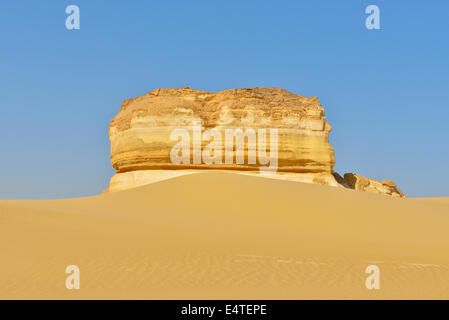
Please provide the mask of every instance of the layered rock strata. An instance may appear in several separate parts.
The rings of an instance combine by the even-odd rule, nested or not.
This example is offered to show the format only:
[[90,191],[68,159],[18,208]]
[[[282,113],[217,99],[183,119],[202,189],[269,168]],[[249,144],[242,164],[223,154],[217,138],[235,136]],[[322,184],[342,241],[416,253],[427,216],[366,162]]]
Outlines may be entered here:
[[[337,184],[332,176],[332,169],[335,162],[334,151],[328,141],[328,137],[331,127],[326,120],[323,108],[316,97],[309,98],[291,93],[283,89],[273,88],[234,89],[213,93],[184,88],[180,89],[158,89],[142,96],[124,101],[120,111],[110,124],[109,134],[111,143],[111,162],[117,173],[111,182],[111,192],[126,187],[125,179],[129,181],[130,186],[139,181],[139,185],[145,181],[150,181],[151,174],[146,170],[157,170],[155,176],[165,176],[164,170],[194,170],[215,169],[259,172],[260,163],[251,164],[248,160],[248,150],[252,148],[247,139],[244,146],[245,159],[244,163],[225,163],[225,129],[240,129],[244,131],[250,129],[257,133],[259,129],[277,129],[278,136],[277,155],[277,172],[308,174],[307,180],[311,175],[326,176],[327,184]],[[223,140],[221,146],[222,160],[211,164],[194,162],[193,155],[195,153],[193,141],[190,141],[190,163],[175,164],[170,157],[170,152],[179,141],[169,139],[176,129],[185,129],[192,138],[194,122],[201,124],[202,133],[211,128],[221,131]],[[209,143],[211,139],[201,141],[201,150]],[[270,153],[269,133],[267,131],[267,153]],[[171,172],[170,176],[177,175]]]
[[[344,186],[359,190],[374,191],[387,194],[402,194],[392,187],[379,187],[374,181],[367,187],[360,187],[360,182],[351,187],[348,182],[337,182],[333,174],[333,167],[335,163],[334,150],[328,140],[331,127],[326,120],[324,110],[316,97],[309,98],[278,88],[255,88],[233,89],[213,93],[186,88],[157,89],[146,94],[123,102],[119,112],[110,123],[109,134],[111,145],[111,162],[117,173],[111,179],[108,191],[115,192],[182,175],[211,170],[228,170],[248,174],[257,174],[265,168],[275,168],[276,173],[269,176],[273,178],[335,186]],[[261,142],[266,142],[264,153],[259,153]],[[242,134],[240,144],[242,148],[238,148],[238,129]],[[228,139],[228,132],[236,134]],[[182,160],[173,159],[182,154]],[[228,141],[236,144],[229,148]],[[180,152],[175,148],[182,147]]]

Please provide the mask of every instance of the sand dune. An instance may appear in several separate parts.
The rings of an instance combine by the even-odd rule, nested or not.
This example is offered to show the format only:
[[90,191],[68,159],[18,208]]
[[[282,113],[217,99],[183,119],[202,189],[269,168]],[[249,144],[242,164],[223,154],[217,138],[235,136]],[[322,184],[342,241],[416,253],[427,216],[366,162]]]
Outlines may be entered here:
[[[59,298],[66,299],[99,298],[243,299],[374,298],[383,299],[406,298],[449,298],[449,200],[419,201],[415,199],[402,199],[345,189],[221,172],[210,172],[183,176],[122,192],[80,199],[29,201],[0,201],[0,298]],[[65,267],[72,264],[79,266],[81,273],[81,290],[65,289]],[[365,286],[365,267],[374,264],[380,267],[381,290],[367,290]]]
[[441,197],[439,198],[418,198],[418,200],[421,200],[431,202],[437,203],[448,204],[449,206],[449,197]]

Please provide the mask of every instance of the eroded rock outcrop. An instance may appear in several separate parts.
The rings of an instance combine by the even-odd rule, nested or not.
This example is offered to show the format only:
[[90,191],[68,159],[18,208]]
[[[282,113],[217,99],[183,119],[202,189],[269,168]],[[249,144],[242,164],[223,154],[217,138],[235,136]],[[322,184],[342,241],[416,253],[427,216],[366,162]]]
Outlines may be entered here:
[[352,189],[366,191],[374,193],[381,194],[389,195],[399,197],[406,197],[404,193],[396,186],[395,182],[389,180],[385,180],[381,182],[376,180],[364,177],[358,174],[348,173],[344,173],[344,181],[342,184]]
[[396,186],[395,182],[390,180],[378,181],[373,179],[367,178],[358,174],[350,173],[345,173],[343,178],[338,173],[334,172],[334,176],[337,182],[346,188],[380,194],[389,195],[397,197],[406,198],[405,194]]
[[[111,179],[108,192],[119,191],[178,176],[205,170],[232,170],[247,174],[258,174],[262,164],[249,162],[249,155],[260,143],[260,136],[252,140],[245,136],[243,162],[225,160],[225,152],[233,152],[233,159],[239,158],[235,148],[230,150],[226,145],[225,132],[232,129],[253,130],[258,133],[260,129],[276,130],[276,172],[274,178],[350,188],[378,193],[404,196],[392,181],[379,182],[356,175],[341,177],[332,172],[335,162],[334,151],[328,140],[331,127],[326,120],[324,110],[317,97],[307,98],[279,88],[251,88],[226,90],[214,93],[184,88],[157,89],[141,96],[124,101],[119,112],[110,124],[109,133],[111,144],[111,162],[117,173]],[[187,160],[176,164],[171,157],[171,153],[178,142],[171,136],[175,130],[181,129],[194,138],[196,132],[201,134],[212,129],[220,133],[212,139],[201,140],[198,144],[189,139]],[[223,141],[211,154],[221,159],[212,163],[201,161],[205,156],[202,150],[215,138]],[[274,149],[270,144],[272,137],[267,135],[267,154],[273,154]],[[194,123],[200,124],[201,129],[195,129]]]
[[[173,130],[180,128],[185,129],[192,134],[192,122],[200,122],[204,130],[214,128],[223,132],[227,129],[240,128],[244,130],[250,128],[255,130],[273,128],[278,129],[278,173],[302,173],[305,180],[318,180],[323,183],[332,185],[336,183],[332,175],[332,169],[335,162],[334,151],[328,141],[328,137],[331,127],[326,120],[323,108],[316,97],[309,98],[294,94],[284,89],[274,88],[231,89],[213,93],[184,88],[180,89],[158,89],[142,96],[124,101],[119,113],[111,122],[109,132],[111,143],[111,162],[117,173],[111,180],[110,191],[116,191],[134,185],[140,185],[164,178],[166,170],[192,170],[217,169],[247,171],[258,171],[259,164],[226,164],[224,158],[221,164],[195,164],[193,160],[188,164],[174,164],[170,158],[170,152],[177,142],[169,140]],[[245,157],[247,157],[248,145],[245,145]],[[146,170],[156,170],[154,176]],[[202,141],[202,148],[206,145],[208,141]],[[223,143],[223,157],[225,152]]]

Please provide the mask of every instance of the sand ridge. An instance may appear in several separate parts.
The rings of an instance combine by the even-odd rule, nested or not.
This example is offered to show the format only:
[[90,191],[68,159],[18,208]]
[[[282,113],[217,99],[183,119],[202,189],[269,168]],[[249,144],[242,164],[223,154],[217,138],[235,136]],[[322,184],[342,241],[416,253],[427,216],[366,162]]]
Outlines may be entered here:
[[[0,200],[0,240],[2,244],[0,272],[0,298],[43,298],[82,299],[86,298],[185,299],[280,299],[337,298],[346,299],[373,298],[386,299],[449,298],[449,201],[426,201],[396,198],[339,188],[222,172],[209,172],[178,177],[122,192],[78,199],[24,201]],[[379,266],[381,273],[381,290],[370,291],[365,288],[365,268],[372,264]],[[65,289],[65,267],[71,264],[79,265],[81,273],[81,290]]]

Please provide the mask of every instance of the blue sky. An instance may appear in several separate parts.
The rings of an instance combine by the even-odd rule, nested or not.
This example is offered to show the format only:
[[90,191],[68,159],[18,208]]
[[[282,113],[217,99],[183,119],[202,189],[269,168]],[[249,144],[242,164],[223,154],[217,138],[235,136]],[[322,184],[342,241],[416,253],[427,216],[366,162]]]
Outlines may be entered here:
[[[0,198],[59,198],[93,195],[107,187],[109,179],[114,173],[109,158],[108,124],[120,108],[122,100],[140,95],[159,87],[189,87],[212,92],[230,88],[265,86],[281,87],[305,96],[318,96],[333,129],[330,140],[336,151],[336,171],[359,173],[370,178],[395,180],[408,196],[449,196],[449,131],[449,1],[376,1],[315,1],[117,1],[82,0],[60,1],[2,1],[0,13],[0,133],[3,138],[0,145]],[[78,5],[81,12],[81,29],[69,31],[65,27],[65,7],[72,4]],[[370,3],[380,7],[381,30],[367,30],[365,9]]]

